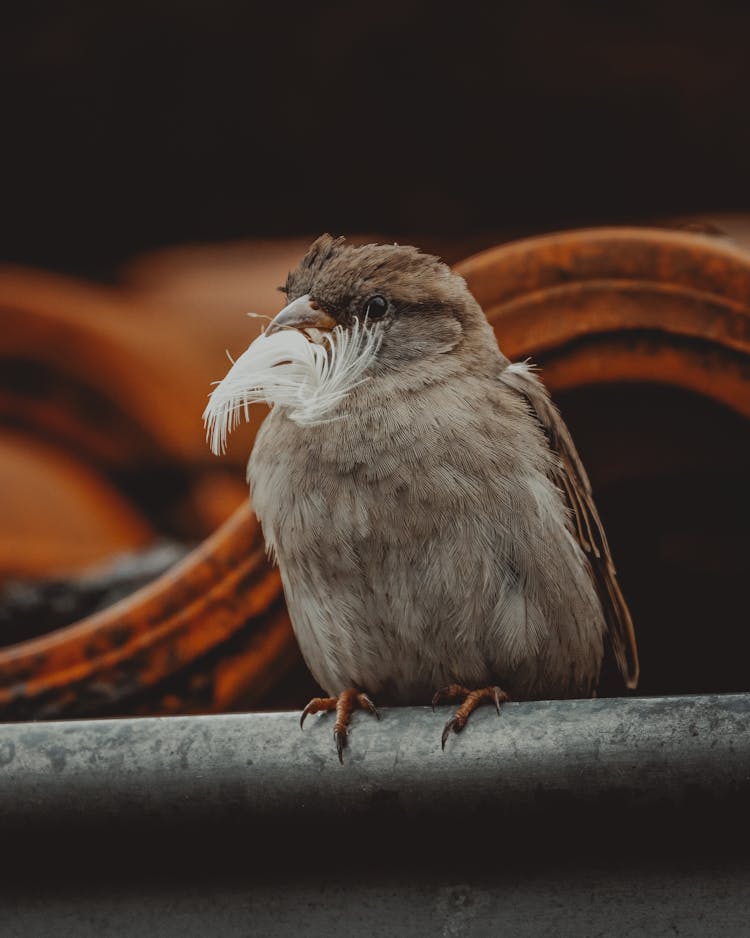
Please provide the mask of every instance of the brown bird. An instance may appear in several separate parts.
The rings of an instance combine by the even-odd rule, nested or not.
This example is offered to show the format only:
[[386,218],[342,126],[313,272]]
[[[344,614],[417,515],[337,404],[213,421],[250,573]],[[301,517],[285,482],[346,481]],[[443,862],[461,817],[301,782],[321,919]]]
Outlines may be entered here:
[[511,364],[499,349],[489,322],[462,279],[438,259],[400,245],[352,246],[326,235],[316,241],[284,287],[289,302],[214,390],[205,415],[215,450],[223,447],[227,433],[254,400],[274,404],[256,439],[248,468],[252,499],[271,555],[278,561],[291,620],[305,661],[329,697],[312,699],[301,715],[336,710],[334,737],[341,760],[353,708],[376,712],[373,699],[394,705],[463,701],[442,732],[443,748],[450,732],[460,730],[479,703],[546,698],[591,696],[596,690],[607,642],[628,688],[636,687],[639,669],[635,636],[585,470],[562,418],[529,363]]

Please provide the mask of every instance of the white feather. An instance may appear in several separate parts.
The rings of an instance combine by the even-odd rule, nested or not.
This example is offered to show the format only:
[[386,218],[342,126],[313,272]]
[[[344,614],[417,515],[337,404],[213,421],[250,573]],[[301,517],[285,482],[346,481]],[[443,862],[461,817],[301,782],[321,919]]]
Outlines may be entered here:
[[382,340],[382,328],[355,319],[350,328],[337,327],[330,333],[324,333],[321,343],[313,343],[301,332],[295,329],[285,329],[268,336],[262,333],[235,362],[223,380],[219,382],[211,394],[203,416],[210,448],[215,453],[225,452],[228,435],[243,418],[247,421],[249,404],[258,402],[287,408],[289,418],[301,425],[312,425],[332,418],[332,410],[360,383]]

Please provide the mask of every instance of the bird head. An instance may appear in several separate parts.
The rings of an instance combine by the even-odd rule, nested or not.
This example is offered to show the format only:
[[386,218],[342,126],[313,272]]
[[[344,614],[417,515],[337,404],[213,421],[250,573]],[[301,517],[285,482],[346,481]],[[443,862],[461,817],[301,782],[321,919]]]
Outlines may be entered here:
[[407,246],[370,244],[356,247],[325,234],[316,240],[282,289],[289,301],[264,331],[236,361],[212,393],[204,414],[210,445],[215,452],[223,452],[228,434],[247,413],[248,404],[259,402],[280,406],[292,421],[308,426],[340,417],[345,400],[350,414],[411,389],[422,388],[466,374],[497,369],[500,353],[484,313],[469,292],[464,280],[438,259]]
[[378,328],[382,337],[371,368],[372,373],[398,371],[414,365],[422,369],[440,357],[460,347],[471,347],[478,351],[495,344],[484,314],[470,293],[464,280],[437,257],[421,253],[417,248],[395,244],[370,244],[355,246],[326,234],[315,240],[297,268],[290,273],[283,290],[289,302],[274,319],[266,331],[267,336],[283,328],[296,328],[317,339],[324,332],[350,330],[356,323]]

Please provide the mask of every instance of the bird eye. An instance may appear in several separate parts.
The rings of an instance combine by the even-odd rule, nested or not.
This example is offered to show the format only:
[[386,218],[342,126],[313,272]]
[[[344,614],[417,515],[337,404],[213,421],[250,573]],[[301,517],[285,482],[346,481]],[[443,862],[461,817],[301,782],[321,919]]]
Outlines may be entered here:
[[365,317],[371,320],[376,320],[384,317],[388,309],[388,301],[381,295],[374,295],[367,300],[364,306],[363,310]]

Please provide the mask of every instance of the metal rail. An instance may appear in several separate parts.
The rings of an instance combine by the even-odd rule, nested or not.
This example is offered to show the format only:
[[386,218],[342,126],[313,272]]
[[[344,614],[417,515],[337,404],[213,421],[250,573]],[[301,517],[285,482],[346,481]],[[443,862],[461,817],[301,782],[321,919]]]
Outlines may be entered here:
[[0,725],[0,933],[5,938],[69,934],[84,938],[120,938],[151,934],[174,938],[255,934],[267,936],[452,935],[576,936],[626,935],[746,936],[750,895],[750,695],[725,696],[527,703],[480,711],[441,753],[440,731],[448,713],[420,709],[384,710],[381,721],[357,712],[343,767],[335,756],[329,717],[314,719],[300,732],[297,714],[262,714]]
[[362,713],[355,714],[344,766],[339,765],[333,749],[330,718],[319,717],[300,731],[297,714],[279,713],[1,725],[0,730],[0,825],[22,820],[25,825],[82,819],[91,824],[108,817],[159,818],[163,820],[294,818],[398,813],[402,817],[428,813],[536,811],[552,798],[557,808],[602,804],[616,798],[620,805],[695,804],[697,800],[750,799],[750,695],[541,702],[506,705],[499,718],[490,708],[476,713],[461,736],[450,737],[445,753],[440,750],[440,731],[448,712],[417,708],[384,710],[380,722]]

